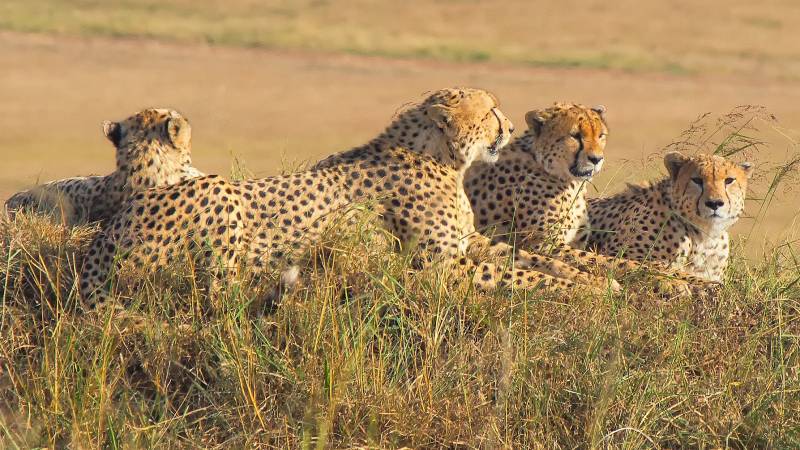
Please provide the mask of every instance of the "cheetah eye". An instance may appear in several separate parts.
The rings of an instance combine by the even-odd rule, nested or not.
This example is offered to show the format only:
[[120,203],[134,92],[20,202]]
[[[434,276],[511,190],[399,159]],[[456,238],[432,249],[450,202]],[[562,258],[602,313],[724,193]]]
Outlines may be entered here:
[[575,132],[571,133],[571,137],[575,139],[580,141],[582,138],[582,134],[578,131],[579,132]]
[[600,133],[599,138],[601,139],[605,139],[607,135],[606,133]]
[[699,186],[702,186],[703,184],[703,179],[699,177],[694,177],[690,179],[692,182]]
[[725,179],[725,184],[727,185],[732,184],[735,180],[735,178],[731,177],[729,177]]

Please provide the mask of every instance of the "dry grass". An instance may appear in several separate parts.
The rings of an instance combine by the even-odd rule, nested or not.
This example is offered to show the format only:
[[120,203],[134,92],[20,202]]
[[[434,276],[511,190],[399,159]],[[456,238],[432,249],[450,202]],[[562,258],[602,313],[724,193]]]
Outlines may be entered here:
[[784,246],[755,266],[735,259],[724,290],[716,300],[662,301],[637,294],[634,285],[623,295],[594,298],[571,292],[558,296],[521,292],[475,293],[469,284],[434,270],[412,275],[405,257],[393,253],[365,227],[341,232],[330,258],[313,270],[306,287],[289,294],[273,312],[263,315],[252,306],[257,288],[235,285],[219,300],[210,304],[192,282],[175,284],[142,279],[126,301],[127,309],[85,314],[76,311],[72,266],[95,229],[67,229],[43,219],[19,217],[15,223],[2,223],[3,305],[0,314],[1,443],[4,448],[58,447],[89,448],[165,447],[169,448],[340,447],[358,444],[375,447],[533,447],[546,448],[613,447],[787,448],[800,445],[800,311],[797,255]]
[[[7,448],[54,447],[91,448],[338,448],[359,445],[378,448],[420,447],[427,448],[649,448],[784,448],[800,446],[800,261],[792,244],[779,245],[756,264],[740,258],[736,247],[724,290],[714,299],[667,301],[644,295],[641,286],[630,283],[623,294],[589,297],[576,291],[557,295],[518,291],[476,292],[469,282],[439,270],[411,271],[409,255],[394,253],[367,210],[341,228],[331,230],[302,287],[288,293],[279,305],[264,305],[262,298],[278,276],[233,280],[216,299],[204,295],[205,276],[189,265],[150,277],[119,273],[115,290],[120,307],[86,314],[79,308],[74,278],[82,254],[97,228],[70,228],[44,218],[22,215],[0,222],[2,299],[0,312],[0,446]],[[237,165],[237,175],[248,171]]]

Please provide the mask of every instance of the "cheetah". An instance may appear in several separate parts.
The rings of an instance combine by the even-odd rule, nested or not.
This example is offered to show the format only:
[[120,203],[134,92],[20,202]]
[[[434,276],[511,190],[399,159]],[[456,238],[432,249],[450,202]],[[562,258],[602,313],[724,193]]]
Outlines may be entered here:
[[[420,255],[415,265],[423,267],[436,263],[471,273],[477,288],[511,287],[556,289],[573,287],[578,283],[590,285],[595,291],[620,288],[612,280],[593,276],[550,258],[524,253],[509,255],[509,246],[490,246],[488,239],[475,232],[473,215],[463,187],[463,174],[475,160],[495,161],[502,147],[509,142],[513,126],[500,110],[496,97],[484,90],[467,88],[437,90],[420,103],[401,112],[384,132],[367,144],[328,158],[310,170],[288,175],[232,182],[213,175],[139,193],[116,215],[108,221],[91,245],[81,273],[80,290],[87,307],[94,308],[107,298],[105,285],[113,267],[123,258],[138,266],[162,267],[179,258],[180,250],[195,250],[205,264],[215,263],[234,274],[243,262],[254,275],[266,269],[292,270],[297,267],[304,251],[317,241],[336,214],[360,202],[373,202],[383,224],[404,248],[415,246]],[[498,259],[494,262],[478,261],[474,255],[484,248]],[[503,265],[512,255],[516,266],[509,268]]]
[[60,217],[66,224],[75,225],[80,223],[105,221],[115,213],[132,193],[153,187],[169,185],[186,179],[205,175],[191,165],[191,128],[187,120],[178,112],[168,109],[145,109],[120,122],[104,121],[103,132],[116,149],[116,170],[109,175],[71,178],[50,182],[32,189],[14,194],[5,204],[5,208],[11,215],[22,209],[33,210]]
[[546,238],[558,244],[572,244],[586,231],[587,221],[586,187],[588,181],[602,169],[607,132],[604,106],[590,107],[568,103],[557,103],[548,109],[529,111],[525,117],[528,128],[521,136],[513,140],[496,164],[477,163],[466,173],[465,186],[476,220],[476,227],[483,232],[490,232],[499,239],[516,242],[524,246],[523,240],[534,238],[537,242]]
[[593,253],[583,249],[589,228],[586,192],[588,183],[602,169],[608,132],[605,106],[590,107],[571,103],[556,103],[552,107],[528,112],[525,117],[528,128],[522,135],[511,142],[508,148],[495,164],[477,163],[466,172],[465,185],[475,216],[477,230],[492,236],[494,242],[504,242],[529,251],[550,256],[586,272],[609,274],[616,278],[645,273],[654,276],[658,284],[656,292],[660,294],[705,295],[710,286],[703,280],[654,262],[644,265],[637,261],[616,256]]
[[491,235],[495,242],[505,242],[527,250],[546,253],[587,271],[606,271],[616,269],[634,269],[640,266],[630,261],[589,253],[573,246],[584,236],[588,229],[586,191],[587,183],[602,169],[608,130],[603,106],[590,107],[569,103],[557,103],[547,109],[529,111],[525,117],[528,128],[522,135],[511,142],[508,148],[495,164],[476,163],[466,172],[465,187],[475,215],[475,225],[479,231]]
[[726,268],[730,250],[728,230],[743,212],[748,180],[753,174],[753,166],[750,162],[735,163],[720,156],[701,154],[686,156],[678,152],[670,152],[663,158],[669,177],[657,182],[640,185],[630,185],[625,191],[607,198],[589,199],[588,210],[591,231],[584,237],[587,247],[607,255],[623,254],[628,258],[641,261],[650,260],[658,261],[677,269],[710,281],[721,282]]

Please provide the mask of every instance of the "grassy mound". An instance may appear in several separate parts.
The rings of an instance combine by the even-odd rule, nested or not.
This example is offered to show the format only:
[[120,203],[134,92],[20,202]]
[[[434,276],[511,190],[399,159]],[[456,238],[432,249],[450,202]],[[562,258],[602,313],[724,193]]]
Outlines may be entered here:
[[638,286],[627,286],[626,293],[598,298],[574,292],[556,296],[533,292],[476,293],[467,280],[454,280],[442,271],[411,272],[408,257],[392,252],[384,238],[367,227],[345,227],[327,244],[326,258],[318,258],[302,288],[294,290],[268,312],[257,300],[268,281],[234,283],[212,303],[198,286],[200,275],[180,270],[170,276],[139,278],[120,296],[127,308],[84,314],[78,309],[75,276],[77,262],[96,228],[67,228],[44,219],[22,216],[0,223],[0,289],[0,445],[4,448],[58,447],[88,448],[191,447],[214,448],[294,447],[502,447],[516,448],[767,447],[800,447],[800,289],[796,257],[789,246],[779,247],[758,265],[734,258],[724,290],[715,299],[666,301],[638,294]]

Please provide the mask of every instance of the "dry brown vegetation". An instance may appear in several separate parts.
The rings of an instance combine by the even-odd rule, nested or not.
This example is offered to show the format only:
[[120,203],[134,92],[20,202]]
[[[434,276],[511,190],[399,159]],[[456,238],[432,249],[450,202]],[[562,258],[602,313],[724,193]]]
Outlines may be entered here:
[[538,448],[757,447],[786,448],[800,445],[800,346],[800,312],[797,255],[784,245],[756,266],[736,258],[723,291],[714,300],[664,300],[643,296],[634,284],[622,295],[590,297],[574,292],[557,296],[531,292],[476,293],[469,284],[436,270],[411,273],[406,256],[393,253],[366,226],[344,229],[330,246],[334,255],[312,271],[305,288],[290,293],[277,308],[254,307],[258,286],[233,283],[217,301],[209,303],[192,278],[143,278],[120,299],[126,308],[86,314],[77,309],[72,267],[94,229],[69,229],[40,218],[19,216],[14,223],[2,222],[3,304],[0,325],[1,441],[4,447],[149,448],[348,447],[531,447]]

